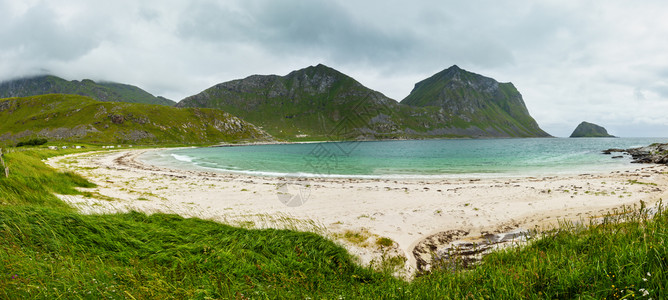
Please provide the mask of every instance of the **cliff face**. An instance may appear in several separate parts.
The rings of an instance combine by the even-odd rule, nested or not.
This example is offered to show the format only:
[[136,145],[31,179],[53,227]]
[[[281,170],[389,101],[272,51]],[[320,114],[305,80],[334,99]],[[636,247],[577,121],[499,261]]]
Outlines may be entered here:
[[510,136],[548,136],[530,115],[520,93],[512,83],[500,83],[493,79],[477,74],[466,71],[455,65],[436,74],[429,78],[417,83],[412,91],[401,103],[407,105],[415,107],[439,107],[445,111],[450,122],[460,127],[474,127],[487,132],[490,136],[494,136],[506,134]]
[[24,97],[51,94],[69,94],[85,96],[92,98],[99,101],[110,102],[125,102],[134,103],[155,104],[171,106],[175,104],[174,101],[161,97],[157,97],[135,86],[117,83],[105,82],[97,83],[91,80],[85,79],[81,81],[68,81],[58,77],[48,75],[16,79],[0,83],[0,98],[19,97]]
[[512,84],[500,84],[494,80],[453,67],[417,84],[412,94],[400,103],[364,86],[352,78],[324,65],[318,65],[295,71],[283,76],[270,75],[266,76],[257,75],[216,85],[196,95],[186,98],[178,103],[176,107],[208,107],[222,109],[262,127],[276,137],[290,139],[304,137],[312,139],[340,139],[424,138],[447,137],[532,137],[549,135],[540,129],[528,112],[520,95]]
[[570,136],[571,138],[580,137],[615,137],[609,134],[606,129],[598,125],[591,123],[585,122],[581,122],[576,128]]
[[181,109],[166,106],[130,103],[100,102],[87,97],[75,95],[50,94],[30,97],[0,99],[0,138],[0,142],[9,141],[13,143],[34,138],[46,138],[50,140],[60,140],[74,142],[103,143],[162,144],[210,144],[248,140],[272,140],[270,136],[255,126],[238,118],[220,110],[195,108]]

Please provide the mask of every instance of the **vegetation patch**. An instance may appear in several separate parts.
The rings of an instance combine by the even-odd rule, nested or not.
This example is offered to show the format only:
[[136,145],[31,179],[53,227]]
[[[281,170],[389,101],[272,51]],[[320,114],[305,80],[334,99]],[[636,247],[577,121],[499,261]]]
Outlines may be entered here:
[[394,245],[394,241],[392,239],[385,237],[381,237],[376,240],[376,245],[380,247],[389,247],[393,245]]
[[347,242],[357,246],[363,247],[367,247],[368,245],[367,241],[371,236],[371,235],[366,229],[362,229],[360,230],[355,230],[357,231],[350,230],[346,230],[343,234],[339,235],[339,237]]
[[653,186],[657,186],[657,184],[655,183],[651,183],[643,182],[636,180],[628,180],[629,183],[632,184],[646,185]]
[[9,170],[9,177],[0,176],[0,205],[39,205],[61,207],[65,208],[67,205],[60,201],[54,194],[81,194],[75,187],[84,187],[88,188],[95,187],[95,184],[89,182],[81,176],[71,172],[57,172],[43,163],[41,159],[49,157],[48,151],[42,150],[13,151],[8,153],[6,148],[3,157],[5,162]]
[[24,142],[18,142],[15,147],[32,146],[38,146],[46,144],[48,141],[47,139],[41,138],[34,138]]

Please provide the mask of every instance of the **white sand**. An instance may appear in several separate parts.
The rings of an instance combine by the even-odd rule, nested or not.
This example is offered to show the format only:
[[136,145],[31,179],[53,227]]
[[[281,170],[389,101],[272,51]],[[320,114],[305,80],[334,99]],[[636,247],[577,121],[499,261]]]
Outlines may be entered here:
[[[95,193],[95,199],[76,196],[61,196],[65,200],[78,207],[85,213],[99,213],[134,210],[148,212],[176,213],[188,217],[194,216],[240,226],[289,228],[314,231],[340,241],[365,264],[380,257],[383,253],[375,243],[377,237],[387,237],[396,242],[392,251],[407,258],[409,271],[416,264],[411,250],[421,239],[438,232],[456,229],[467,231],[471,237],[479,236],[481,232],[504,232],[518,227],[528,229],[555,225],[559,219],[586,220],[592,216],[600,216],[616,207],[638,204],[641,199],[651,205],[661,198],[666,198],[667,167],[655,165],[629,165],[629,169],[604,174],[545,177],[483,179],[419,180],[311,179],[299,181],[290,178],[260,177],[189,171],[170,170],[142,165],[133,158],[147,150],[129,150],[104,152],[51,158],[47,163],[59,169],[75,171],[97,184],[97,188],[83,189]],[[369,236],[367,243],[353,243],[341,237],[346,231],[361,232]],[[285,204],[291,195],[298,195],[289,206]],[[648,184],[630,183],[634,180]],[[304,200],[303,205],[295,206]]]

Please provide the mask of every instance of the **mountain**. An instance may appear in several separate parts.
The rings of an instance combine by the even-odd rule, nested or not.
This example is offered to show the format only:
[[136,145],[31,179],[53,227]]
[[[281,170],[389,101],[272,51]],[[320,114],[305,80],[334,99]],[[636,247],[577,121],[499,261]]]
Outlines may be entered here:
[[60,94],[49,94],[29,97],[0,99],[0,143],[14,143],[34,138],[47,138],[50,142],[54,140],[76,142],[126,144],[209,144],[247,140],[271,140],[270,136],[253,125],[220,110],[193,108],[183,109],[158,105],[110,102],[100,102],[84,96]]
[[615,137],[609,134],[605,128],[595,124],[582,121],[576,128],[570,136],[571,138],[582,137]]
[[399,104],[378,92],[368,89],[352,78],[324,65],[317,65],[289,73],[285,76],[267,75],[254,75],[243,79],[230,81],[216,85],[196,95],[186,98],[178,103],[176,107],[207,107],[225,110],[259,126],[274,136],[287,139],[347,139],[367,136],[378,137],[388,134],[394,134],[400,121],[398,117],[391,114]]
[[0,83],[0,98],[19,97],[24,97],[49,94],[72,94],[76,95],[87,96],[99,101],[112,102],[125,102],[134,103],[155,104],[173,106],[176,102],[162,97],[157,97],[135,86],[124,84],[108,82],[103,82],[97,83],[91,80],[87,79],[80,81],[70,81],[51,75],[43,75],[41,76],[29,77],[11,80]]
[[500,83],[493,79],[461,69],[457,65],[453,66],[417,83],[409,95],[400,102],[402,104],[414,107],[438,107],[446,113],[446,124],[456,128],[467,128],[483,136],[502,137],[507,136],[528,137],[532,136],[545,137],[550,136],[541,129],[529,113],[521,95],[512,83]]
[[[420,90],[410,96],[416,99],[400,103],[364,86],[352,78],[332,68],[320,64],[292,72],[284,76],[270,75],[254,75],[246,78],[218,84],[196,95],[188,97],[177,103],[176,107],[207,107],[225,110],[261,127],[275,137],[291,140],[299,139],[326,140],[353,139],[376,139],[488,137],[529,137],[549,135],[540,129],[529,115],[520,95],[511,84],[496,84],[497,91],[491,90],[484,95],[469,87],[460,87],[454,91],[447,91],[447,86],[443,86],[444,93],[467,93],[465,99],[453,98],[448,105],[436,105],[437,100],[429,99],[431,95]],[[479,104],[477,108],[458,102],[471,100]],[[468,99],[480,95],[486,97],[481,99]],[[427,87],[423,82],[415,86]]]

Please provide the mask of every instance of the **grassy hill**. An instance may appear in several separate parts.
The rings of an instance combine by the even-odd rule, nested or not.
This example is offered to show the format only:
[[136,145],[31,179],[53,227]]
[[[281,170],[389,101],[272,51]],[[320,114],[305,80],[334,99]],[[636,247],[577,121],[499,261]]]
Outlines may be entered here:
[[175,104],[174,101],[161,97],[157,97],[135,86],[120,83],[104,82],[97,83],[89,79],[68,81],[56,76],[48,75],[42,75],[11,80],[0,83],[0,98],[19,97],[23,97],[50,94],[70,94],[86,96],[99,101],[112,102],[122,102],[152,104],[157,104],[171,106]]
[[[497,94],[506,97],[494,103],[492,99],[474,91],[459,89],[451,92],[458,93],[464,91],[471,94],[465,98],[478,97],[480,102],[489,103],[474,107],[475,113],[463,115],[457,112],[461,104],[455,103],[446,106],[430,105],[409,105],[400,103],[364,86],[352,78],[323,64],[291,72],[286,76],[266,75],[257,75],[216,85],[196,95],[183,99],[176,107],[207,107],[225,110],[261,127],[276,137],[291,140],[303,138],[316,140],[349,139],[363,139],[465,137],[522,137],[549,136],[539,128],[529,115],[519,94],[511,85],[503,84]],[[424,98],[434,96],[422,92]]]
[[[352,257],[340,246],[315,234],[280,230],[254,230],[236,228],[209,221],[163,214],[124,213],[104,215],[80,215],[51,193],[88,195],[74,188],[95,186],[77,174],[56,172],[40,161],[54,152],[35,150],[5,152],[4,160],[12,171],[9,177],[0,176],[0,298],[13,299],[99,299],[103,298],[120,299],[263,299],[267,298],[360,299],[663,299],[668,296],[668,242],[668,216],[661,210],[652,217],[643,209],[611,216],[603,224],[588,226],[566,224],[521,248],[515,248],[485,256],[481,264],[465,271],[458,269],[459,263],[455,258],[446,267],[421,276],[409,282],[392,277],[389,272],[376,271],[356,265]],[[619,222],[625,214],[627,222]]]
[[87,97],[75,95],[52,94],[30,97],[0,99],[0,117],[3,121],[0,125],[0,141],[16,142],[36,138],[45,138],[51,141],[59,141],[99,143],[145,144],[209,144],[247,140],[262,140],[271,139],[268,135],[251,124],[220,110],[191,108],[185,109],[156,105],[97,101]]

